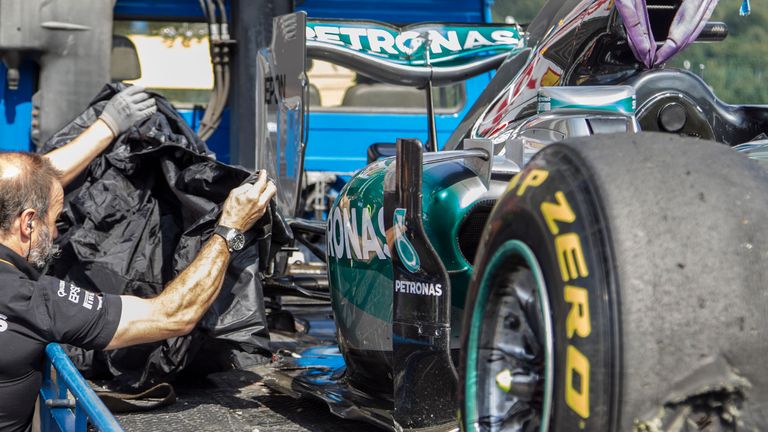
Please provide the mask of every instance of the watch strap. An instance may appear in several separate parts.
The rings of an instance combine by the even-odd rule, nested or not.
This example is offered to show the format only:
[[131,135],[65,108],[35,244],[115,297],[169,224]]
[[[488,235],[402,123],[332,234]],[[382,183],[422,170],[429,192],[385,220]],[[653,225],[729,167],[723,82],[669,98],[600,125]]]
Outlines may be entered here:
[[227,247],[230,252],[234,252],[234,249],[231,242],[235,234],[241,234],[237,229],[220,225],[216,225],[214,229],[213,234],[219,235],[226,241]]

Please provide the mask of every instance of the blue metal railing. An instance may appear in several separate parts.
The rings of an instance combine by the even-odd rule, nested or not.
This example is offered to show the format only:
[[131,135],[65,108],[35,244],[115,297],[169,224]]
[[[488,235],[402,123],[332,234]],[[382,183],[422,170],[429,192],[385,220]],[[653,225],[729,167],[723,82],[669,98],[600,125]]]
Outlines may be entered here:
[[59,344],[51,343],[46,348],[46,357],[43,378],[43,383],[40,390],[40,419],[42,432],[86,432],[89,421],[99,432],[123,432],[122,428],[111,413],[82,377]]

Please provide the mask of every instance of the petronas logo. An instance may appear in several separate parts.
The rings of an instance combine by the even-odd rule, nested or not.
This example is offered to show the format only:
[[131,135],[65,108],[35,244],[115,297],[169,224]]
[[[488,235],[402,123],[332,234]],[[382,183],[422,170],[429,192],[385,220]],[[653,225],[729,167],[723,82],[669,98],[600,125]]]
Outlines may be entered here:
[[417,272],[420,268],[420,260],[418,255],[413,246],[409,241],[405,234],[405,225],[406,209],[402,208],[397,208],[394,212],[394,216],[395,242],[396,250],[401,261],[407,270],[412,273]]

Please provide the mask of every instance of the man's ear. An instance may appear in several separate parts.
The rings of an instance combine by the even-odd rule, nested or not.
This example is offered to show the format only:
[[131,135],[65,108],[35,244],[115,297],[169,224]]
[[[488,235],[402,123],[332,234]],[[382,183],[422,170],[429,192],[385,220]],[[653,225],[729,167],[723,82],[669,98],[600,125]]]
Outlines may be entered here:
[[19,217],[20,231],[22,243],[28,241],[32,234],[35,228],[36,220],[36,211],[33,209],[25,209]]

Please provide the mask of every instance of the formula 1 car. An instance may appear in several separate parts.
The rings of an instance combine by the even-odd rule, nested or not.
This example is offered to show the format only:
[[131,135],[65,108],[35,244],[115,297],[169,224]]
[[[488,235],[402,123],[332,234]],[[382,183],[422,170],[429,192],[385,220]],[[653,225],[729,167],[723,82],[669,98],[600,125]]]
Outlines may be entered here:
[[290,394],[317,396],[341,417],[362,419],[392,430],[637,430],[761,430],[768,427],[768,375],[764,370],[768,344],[763,334],[768,314],[768,173],[748,155],[765,154],[764,132],[768,129],[768,107],[727,105],[697,75],[661,66],[675,51],[692,40],[721,40],[727,32],[723,24],[705,22],[715,4],[661,0],[635,1],[551,0],[525,29],[507,25],[468,26],[432,23],[401,28],[373,22],[309,20],[301,12],[276,18],[272,46],[259,55],[262,109],[257,114],[261,160],[279,184],[282,211],[296,215],[301,205],[303,145],[308,132],[306,58],[326,59],[387,83],[427,88],[427,112],[431,114],[431,86],[456,82],[495,68],[494,79],[440,151],[433,132],[426,144],[404,137],[393,146],[396,156],[376,160],[350,179],[321,223],[296,219],[291,222],[298,239],[326,234],[312,250],[325,260],[338,344],[316,346],[284,358],[267,377],[267,383]]

